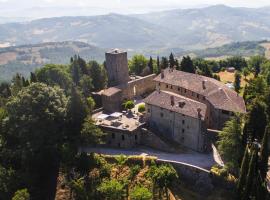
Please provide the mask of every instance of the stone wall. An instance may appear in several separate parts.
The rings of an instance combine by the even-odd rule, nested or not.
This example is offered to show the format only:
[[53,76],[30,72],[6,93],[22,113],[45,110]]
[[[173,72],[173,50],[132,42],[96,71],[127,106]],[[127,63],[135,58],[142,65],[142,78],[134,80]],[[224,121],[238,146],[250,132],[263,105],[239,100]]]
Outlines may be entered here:
[[141,131],[141,143],[142,145],[163,151],[170,152],[175,152],[175,149],[170,145],[163,141],[162,139],[152,132],[144,128],[142,128]]
[[122,97],[123,101],[125,99],[132,99],[135,97],[140,96],[147,93],[153,92],[155,89],[155,83],[153,79],[157,76],[155,74],[151,74],[151,75],[146,76],[135,80],[129,81],[127,85],[121,86],[123,94]]

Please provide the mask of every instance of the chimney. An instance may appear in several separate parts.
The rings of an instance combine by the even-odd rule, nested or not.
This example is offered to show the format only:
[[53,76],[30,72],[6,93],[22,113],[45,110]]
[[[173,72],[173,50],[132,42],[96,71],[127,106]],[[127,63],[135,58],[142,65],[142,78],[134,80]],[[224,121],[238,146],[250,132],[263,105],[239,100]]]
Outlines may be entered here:
[[197,110],[199,119],[202,117],[201,112],[202,111],[201,108],[198,108]]
[[170,98],[171,102],[171,106],[174,106],[175,104],[174,96],[171,96]]
[[185,106],[185,101],[183,100],[179,102],[178,103],[179,107],[182,108]]
[[207,80],[203,80],[202,83],[203,90],[204,89],[206,89],[206,84]]
[[163,79],[165,77],[164,70],[161,70],[161,79]]

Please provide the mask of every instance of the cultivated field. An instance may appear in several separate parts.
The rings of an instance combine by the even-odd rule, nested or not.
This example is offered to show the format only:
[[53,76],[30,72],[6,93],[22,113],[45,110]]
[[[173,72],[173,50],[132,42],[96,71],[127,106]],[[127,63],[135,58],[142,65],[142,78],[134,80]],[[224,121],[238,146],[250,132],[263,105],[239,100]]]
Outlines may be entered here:
[[[235,73],[227,72],[228,71],[223,71],[216,74],[219,75],[221,80],[221,82],[226,83],[230,82],[233,83],[235,79]],[[241,82],[241,87],[243,87],[247,84],[247,80],[249,80],[253,78],[253,74],[251,74],[247,76],[245,81],[244,75],[243,77],[242,75]]]

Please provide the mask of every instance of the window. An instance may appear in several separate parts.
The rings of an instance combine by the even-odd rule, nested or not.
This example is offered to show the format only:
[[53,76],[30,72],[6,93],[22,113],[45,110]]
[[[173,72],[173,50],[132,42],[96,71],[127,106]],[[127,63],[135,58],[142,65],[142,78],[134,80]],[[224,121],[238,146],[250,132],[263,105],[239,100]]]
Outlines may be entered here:
[[192,96],[194,96],[194,92],[192,92]]
[[199,94],[197,94],[197,98],[199,99]]
[[122,140],[124,141],[125,140],[125,136],[123,134],[122,136]]
[[173,88],[172,84],[170,88],[173,89]]
[[182,120],[182,124],[185,124],[185,120]]
[[222,110],[222,113],[228,115],[230,114],[230,112],[225,110]]
[[112,133],[112,139],[116,138],[115,137],[115,133]]
[[203,97],[203,100],[205,100],[205,97]]
[[184,116],[186,115],[182,114],[183,117],[186,117]]
[[162,113],[160,113],[160,116],[163,117],[165,115]]
[[158,83],[159,86],[162,84]]
[[185,88],[184,92],[186,93],[187,91]]
[[178,87],[178,91],[180,91],[180,87]]
[[137,135],[135,135],[135,140],[137,140]]
[[166,88],[168,88],[168,85],[166,85]]
[[148,113],[150,113],[150,109],[148,107]]
[[185,131],[185,129],[182,129],[182,133],[186,132]]

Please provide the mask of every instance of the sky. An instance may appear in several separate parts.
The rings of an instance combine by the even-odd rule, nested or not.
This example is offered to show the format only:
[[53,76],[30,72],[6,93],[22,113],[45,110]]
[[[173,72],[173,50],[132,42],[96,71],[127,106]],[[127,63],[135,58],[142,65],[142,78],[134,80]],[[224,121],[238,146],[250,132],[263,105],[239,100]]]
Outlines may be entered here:
[[213,5],[222,4],[234,7],[258,7],[269,6],[270,4],[269,0],[0,0],[0,16],[5,17],[19,17],[36,18],[58,16],[68,15],[72,16],[81,15],[90,15],[105,14],[113,12],[123,14],[140,13],[171,9],[180,8],[185,8],[204,7],[209,5]]

